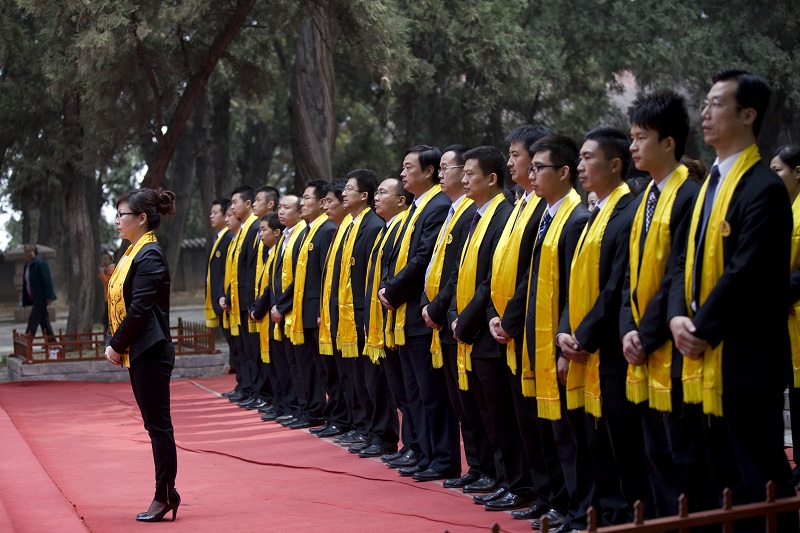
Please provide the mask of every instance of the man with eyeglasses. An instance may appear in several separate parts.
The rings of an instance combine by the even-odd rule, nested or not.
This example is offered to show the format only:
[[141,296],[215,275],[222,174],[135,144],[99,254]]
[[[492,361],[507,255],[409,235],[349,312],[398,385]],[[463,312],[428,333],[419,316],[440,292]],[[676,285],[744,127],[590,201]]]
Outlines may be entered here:
[[432,331],[422,318],[420,304],[424,286],[424,275],[432,256],[438,235],[451,203],[449,199],[441,190],[437,170],[441,157],[440,149],[425,145],[418,145],[409,149],[404,159],[401,176],[404,188],[416,196],[408,216],[403,225],[391,255],[387,278],[379,291],[380,302],[389,310],[386,345],[391,348],[397,345],[413,421],[424,457],[416,466],[399,468],[401,476],[413,476],[418,481],[431,481],[460,475],[461,467],[458,422],[449,400],[443,370],[432,367],[430,350]]
[[442,190],[453,202],[437,239],[431,262],[426,272],[422,314],[426,324],[434,330],[434,341],[431,348],[434,366],[443,366],[451,403],[459,421],[468,469],[466,475],[445,480],[443,484],[446,488],[462,488],[482,478],[497,479],[492,449],[484,427],[479,422],[480,414],[473,392],[460,390],[458,386],[457,345],[452,333],[447,326],[447,313],[454,293],[451,278],[457,270],[462,250],[468,234],[471,221],[478,207],[466,196],[462,180],[465,161],[463,155],[469,148],[463,145],[451,145],[444,149],[439,169],[439,176]]
[[[669,325],[677,348],[683,355],[684,401],[704,405],[703,439],[707,450],[713,452],[709,475],[717,496],[725,486],[732,489],[734,504],[763,501],[765,484],[772,479],[777,498],[794,496],[789,465],[783,449],[783,390],[791,378],[790,344],[786,322],[792,230],[792,213],[784,185],[761,159],[756,143],[768,106],[771,92],[766,80],[745,70],[725,69],[716,72],[701,115],[704,140],[716,150],[717,157],[695,203],[686,250],[673,281],[669,304]],[[779,516],[778,531],[798,531],[798,513]]]

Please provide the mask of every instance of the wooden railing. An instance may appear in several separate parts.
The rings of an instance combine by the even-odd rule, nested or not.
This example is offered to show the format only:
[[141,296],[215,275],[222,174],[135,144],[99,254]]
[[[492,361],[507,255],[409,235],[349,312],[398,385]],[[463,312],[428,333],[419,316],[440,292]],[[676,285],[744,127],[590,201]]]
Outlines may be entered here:
[[[65,333],[60,329],[57,334],[46,337],[33,337],[25,333],[20,333],[13,330],[14,356],[21,358],[26,363],[56,362],[100,359],[104,358],[106,335],[100,331],[77,333]],[[170,328],[177,355],[219,353],[215,346],[215,330],[202,324],[184,321],[178,317],[178,324]]]

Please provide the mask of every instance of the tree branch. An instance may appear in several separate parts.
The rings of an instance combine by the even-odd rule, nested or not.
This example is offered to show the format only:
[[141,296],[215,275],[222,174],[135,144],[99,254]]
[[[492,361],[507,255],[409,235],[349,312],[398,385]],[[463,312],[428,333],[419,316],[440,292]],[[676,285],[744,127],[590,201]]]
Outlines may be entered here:
[[136,30],[139,22],[134,11],[131,15],[131,26],[130,28],[131,34],[136,44],[135,48],[137,58],[147,77],[150,86],[154,96],[156,119],[156,125],[154,133],[158,143],[162,142],[164,138],[162,131],[163,127],[163,97],[158,86],[154,71],[146,58],[142,40],[139,37]]

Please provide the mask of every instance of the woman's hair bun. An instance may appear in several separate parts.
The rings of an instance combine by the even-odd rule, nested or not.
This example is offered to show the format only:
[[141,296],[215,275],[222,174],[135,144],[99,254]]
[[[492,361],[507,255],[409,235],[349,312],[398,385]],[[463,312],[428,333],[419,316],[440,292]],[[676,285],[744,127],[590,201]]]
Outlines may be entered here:
[[176,196],[174,192],[162,189],[158,189],[156,192],[158,193],[158,213],[164,215],[173,215],[176,209]]

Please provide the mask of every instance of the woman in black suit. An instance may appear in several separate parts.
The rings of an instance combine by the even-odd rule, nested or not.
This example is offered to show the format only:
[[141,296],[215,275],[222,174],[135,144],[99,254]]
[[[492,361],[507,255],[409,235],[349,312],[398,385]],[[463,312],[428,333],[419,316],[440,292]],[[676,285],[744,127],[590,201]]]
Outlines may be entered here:
[[170,413],[170,380],[175,358],[175,350],[171,340],[169,328],[169,306],[170,276],[164,255],[152,232],[159,226],[161,215],[169,215],[175,212],[175,193],[168,191],[143,188],[126,192],[117,202],[116,226],[120,237],[132,243],[119,262],[109,282],[108,304],[109,324],[105,356],[111,363],[128,367],[133,392],[151,440],[155,466],[156,488],[154,498],[148,510],[137,515],[136,521],[159,522],[171,510],[174,522],[181,499],[175,489],[177,465],[176,449]]

